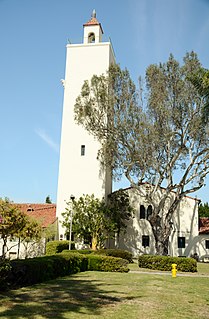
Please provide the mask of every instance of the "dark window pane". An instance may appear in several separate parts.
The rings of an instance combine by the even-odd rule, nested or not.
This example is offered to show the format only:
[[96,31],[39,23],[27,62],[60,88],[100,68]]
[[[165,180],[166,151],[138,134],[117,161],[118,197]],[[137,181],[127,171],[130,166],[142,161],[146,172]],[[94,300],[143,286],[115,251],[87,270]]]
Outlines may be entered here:
[[142,238],[142,246],[144,247],[148,247],[149,245],[149,236],[147,235],[143,235]]
[[185,248],[185,237],[178,237],[178,248]]
[[142,205],[140,205],[140,219],[145,219],[145,207]]
[[152,214],[152,207],[150,204],[147,209],[147,219],[149,219],[149,218]]
[[81,145],[81,156],[84,156],[85,154],[85,145]]
[[206,249],[209,249],[209,240],[205,240],[205,245]]

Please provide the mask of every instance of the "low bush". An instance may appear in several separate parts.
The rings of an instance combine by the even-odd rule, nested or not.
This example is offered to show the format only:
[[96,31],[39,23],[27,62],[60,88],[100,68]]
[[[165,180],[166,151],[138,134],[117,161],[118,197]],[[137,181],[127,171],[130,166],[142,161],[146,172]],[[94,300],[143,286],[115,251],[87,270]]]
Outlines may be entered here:
[[64,276],[82,271],[88,270],[88,259],[84,255],[76,254],[60,254],[62,253],[52,256],[48,256],[17,260],[11,260],[11,269],[6,279],[7,288],[13,288],[31,285],[42,282],[59,277]]
[[86,255],[94,253],[94,250],[87,249],[79,250],[71,250],[67,249],[62,251],[64,253],[74,253],[85,254]]
[[[65,250],[69,249],[69,241],[65,240],[60,241],[56,240],[58,241],[51,241],[47,242],[46,247],[46,255],[49,256],[53,255],[57,253],[61,253],[64,249]],[[75,243],[73,242],[71,242],[71,248],[74,249],[75,249]]]
[[88,270],[92,271],[96,271],[115,272],[128,272],[129,270],[128,265],[128,261],[124,259],[120,258],[113,257],[109,256],[102,256],[91,254],[89,255],[88,256]]
[[196,260],[192,258],[180,257],[160,256],[146,255],[142,255],[138,257],[138,264],[140,268],[146,268],[155,270],[170,271],[171,271],[172,267],[172,264],[177,264],[177,269],[178,271],[187,272],[197,272],[197,264]]
[[1,290],[4,290],[7,286],[7,279],[10,273],[11,269],[11,264],[9,260],[0,259],[0,286]]
[[109,256],[120,258],[128,260],[129,263],[132,263],[133,262],[132,257],[132,253],[129,252],[125,250],[119,249],[102,249],[95,251],[95,254]]
[[12,260],[4,265],[0,265],[0,269],[1,281],[0,290],[10,289],[14,288],[27,286],[46,281],[59,277],[77,273],[78,272],[90,270],[99,271],[129,272],[128,266],[128,261],[123,259],[105,256],[100,256],[91,254],[87,255],[66,251],[52,256],[48,256],[25,259]]

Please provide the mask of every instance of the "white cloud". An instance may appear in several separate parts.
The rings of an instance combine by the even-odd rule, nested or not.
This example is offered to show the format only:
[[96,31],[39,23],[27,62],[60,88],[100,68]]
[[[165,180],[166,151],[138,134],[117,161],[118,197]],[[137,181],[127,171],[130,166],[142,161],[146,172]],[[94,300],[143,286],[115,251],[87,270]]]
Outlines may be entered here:
[[53,141],[51,137],[43,130],[39,128],[40,129],[36,129],[35,131],[38,136],[51,148],[57,153],[59,153],[59,145]]

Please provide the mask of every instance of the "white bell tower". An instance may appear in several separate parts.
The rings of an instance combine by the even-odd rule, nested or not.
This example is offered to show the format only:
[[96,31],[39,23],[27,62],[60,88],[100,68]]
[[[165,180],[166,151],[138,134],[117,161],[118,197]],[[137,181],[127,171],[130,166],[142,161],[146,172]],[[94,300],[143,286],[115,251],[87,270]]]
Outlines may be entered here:
[[84,31],[83,43],[79,44],[67,44],[66,69],[65,78],[62,82],[64,87],[64,95],[62,125],[59,169],[57,203],[57,215],[59,222],[59,239],[65,238],[65,229],[62,228],[60,221],[62,221],[62,214],[65,210],[66,206],[66,201],[69,201],[72,193],[77,198],[85,194],[94,195],[99,198],[106,197],[112,190],[112,179],[110,171],[101,169],[99,161],[97,159],[97,153],[100,146],[98,142],[81,127],[74,122],[74,109],[75,101],[81,91],[82,86],[85,80],[90,80],[94,74],[99,75],[106,72],[111,64],[115,63],[115,59],[112,46],[110,42],[102,42],[102,37],[103,31],[101,25],[98,21],[94,9],[91,19],[83,25]]

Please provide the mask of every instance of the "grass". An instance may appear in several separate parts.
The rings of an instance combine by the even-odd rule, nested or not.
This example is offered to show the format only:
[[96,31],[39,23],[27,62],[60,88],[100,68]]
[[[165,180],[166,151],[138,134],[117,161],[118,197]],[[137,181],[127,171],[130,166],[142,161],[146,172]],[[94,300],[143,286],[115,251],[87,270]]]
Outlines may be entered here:
[[[193,275],[204,275],[209,276],[209,263],[199,263],[201,262],[197,263],[197,271],[198,269],[197,273],[193,273]],[[139,269],[142,273],[143,271],[146,272],[156,272],[156,270],[152,270],[143,268],[139,268],[138,265],[137,260],[134,260],[134,263],[130,264],[129,265],[129,269],[133,271],[139,271]]]
[[[168,318],[177,319],[186,318],[204,319],[209,318],[209,278],[202,278],[195,275],[191,277],[181,277],[173,278],[170,276],[164,276],[152,274],[138,273],[115,273],[85,272],[79,274],[51,281],[50,282],[7,292],[0,295],[0,318],[31,319],[46,319],[50,318],[59,319],[81,318],[96,319],[104,318],[109,319],[170,319]],[[198,264],[201,274],[209,274],[209,264]]]

